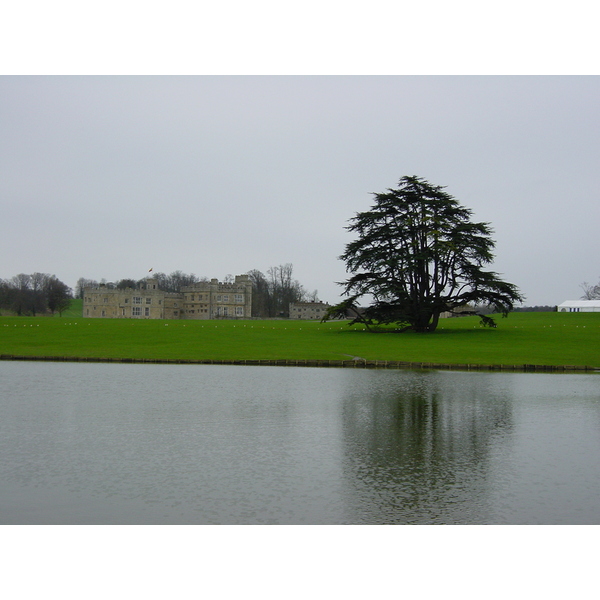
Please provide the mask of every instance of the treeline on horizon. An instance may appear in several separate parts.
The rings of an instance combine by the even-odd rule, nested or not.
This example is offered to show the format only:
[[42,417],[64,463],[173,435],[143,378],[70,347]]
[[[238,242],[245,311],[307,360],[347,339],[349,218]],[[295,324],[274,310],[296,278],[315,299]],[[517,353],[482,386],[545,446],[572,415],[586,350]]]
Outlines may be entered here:
[[[319,301],[317,289],[309,293],[298,280],[293,278],[293,266],[290,262],[279,266],[270,267],[265,274],[259,270],[255,269],[247,273],[252,284],[252,317],[264,318],[283,317],[289,316],[289,304],[293,302],[314,301]],[[186,287],[198,283],[210,281],[206,276],[200,277],[192,273],[187,274],[178,270],[168,274],[157,272],[149,273],[149,277],[157,280],[158,288],[164,292],[179,293]],[[108,283],[105,279],[98,281],[81,277],[77,282],[75,290],[75,297],[83,300],[85,287],[97,288],[102,285],[109,289],[125,289],[129,288],[138,289],[146,282],[146,277],[138,280],[127,278]],[[233,283],[235,279],[234,275],[228,274],[223,279],[223,283]]]
[[531,306],[515,307],[513,312],[557,312],[557,306],[541,305],[540,306],[536,305],[537,306]]
[[[527,306],[515,307],[512,312],[557,312],[557,306],[543,305],[536,305],[534,306]],[[493,310],[486,306],[477,306],[476,308],[477,312],[484,314],[491,314]]]
[[54,275],[36,272],[32,274],[21,273],[5,280],[0,279],[0,309],[6,310],[19,316],[31,316],[60,313],[59,315],[70,306],[73,296],[72,289]]
[[[136,279],[127,278],[108,283],[104,278],[99,281],[82,277],[77,281],[75,292],[54,275],[36,272],[32,274],[19,274],[7,279],[0,279],[0,309],[21,316],[32,316],[57,313],[62,314],[69,306],[73,298],[82,299],[84,287],[98,287],[103,284],[109,289],[138,289],[147,279]],[[259,270],[252,270],[247,273],[253,286],[252,316],[260,318],[289,317],[289,303],[294,302],[319,301],[317,290],[309,293],[293,276],[293,265],[288,263],[269,268],[265,274]],[[168,274],[157,272],[151,274],[162,291],[180,293],[184,287],[209,280],[206,276],[200,277],[192,273],[188,274],[178,270]],[[557,310],[556,305],[516,306],[512,312],[552,312]],[[233,283],[235,279],[233,275],[225,275],[223,282]],[[597,293],[600,286],[594,286],[594,297],[598,297]],[[490,311],[485,307],[478,307],[478,312]]]

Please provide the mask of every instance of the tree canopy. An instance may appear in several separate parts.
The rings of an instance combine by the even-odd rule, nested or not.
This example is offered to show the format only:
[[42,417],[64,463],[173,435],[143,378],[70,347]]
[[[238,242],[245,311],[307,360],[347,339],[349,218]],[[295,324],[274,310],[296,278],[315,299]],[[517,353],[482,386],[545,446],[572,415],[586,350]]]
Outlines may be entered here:
[[72,299],[72,290],[55,276],[45,273],[36,272],[32,274],[21,273],[8,280],[0,280],[0,309],[6,309],[20,316],[41,314],[58,312],[60,314],[69,307]]
[[[497,273],[483,269],[492,262],[495,243],[491,237],[492,231],[488,223],[471,222],[472,211],[462,206],[442,188],[416,176],[405,176],[400,179],[398,188],[374,194],[375,202],[369,211],[357,213],[346,229],[357,234],[357,238],[347,245],[341,257],[351,277],[341,284],[348,298],[328,311],[325,319],[351,315],[355,317],[351,324],[361,322],[369,326],[375,323],[389,324],[394,323],[419,332],[435,331],[441,312],[455,312],[460,307],[462,315],[475,305],[487,306],[506,316],[523,297],[515,285],[502,281]],[[470,310],[471,314],[479,314],[484,325],[496,327],[493,318]],[[373,302],[367,307],[360,310],[358,301],[367,295]]]

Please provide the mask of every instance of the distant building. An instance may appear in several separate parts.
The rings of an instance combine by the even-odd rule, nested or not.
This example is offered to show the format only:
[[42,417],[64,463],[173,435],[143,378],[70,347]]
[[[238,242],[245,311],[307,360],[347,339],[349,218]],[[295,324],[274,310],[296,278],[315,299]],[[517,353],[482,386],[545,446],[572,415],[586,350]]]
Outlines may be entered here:
[[289,315],[290,319],[304,319],[321,320],[325,314],[330,305],[321,301],[319,302],[297,302],[289,304]]
[[475,311],[474,307],[468,304],[464,304],[466,305],[459,306],[455,308],[451,311],[445,311],[440,313],[440,318],[453,318],[463,316],[467,316],[471,315]]
[[600,312],[600,300],[580,300],[572,301],[568,300],[557,306],[557,312]]
[[250,318],[252,305],[252,284],[248,275],[237,275],[233,283],[223,283],[214,278],[209,282],[201,282],[183,288],[183,307],[184,313],[182,318],[189,319],[217,319],[221,318],[236,319]]
[[239,319],[250,318],[252,302],[252,284],[247,275],[237,275],[233,283],[224,283],[214,279],[184,287],[180,293],[165,292],[159,289],[157,280],[150,278],[139,288],[111,289],[104,286],[84,289],[83,308],[83,317],[94,318],[174,319]]

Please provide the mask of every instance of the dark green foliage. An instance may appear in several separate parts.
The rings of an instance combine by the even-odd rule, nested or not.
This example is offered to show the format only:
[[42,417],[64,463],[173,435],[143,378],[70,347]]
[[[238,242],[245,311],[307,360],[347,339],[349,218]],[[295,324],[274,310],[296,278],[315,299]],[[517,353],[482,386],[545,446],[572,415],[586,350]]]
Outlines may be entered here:
[[[386,193],[375,194],[375,203],[369,211],[358,213],[351,220],[347,230],[357,233],[357,239],[347,245],[341,257],[352,276],[342,284],[348,299],[330,310],[326,319],[341,315],[342,311],[355,311],[353,323],[360,322],[368,325],[397,323],[403,328],[422,332],[435,330],[441,313],[479,304],[485,305],[505,316],[523,298],[517,287],[500,279],[495,272],[483,270],[493,259],[494,242],[491,238],[492,231],[488,224],[471,222],[472,211],[462,206],[441,187],[432,185],[419,177],[402,177],[398,189],[388,189]],[[372,303],[362,311],[358,309],[358,300],[365,296],[372,298]],[[492,318],[480,314],[483,325],[496,326]]]
[[48,310],[53,314],[57,311],[61,317],[64,311],[68,309],[73,298],[72,291],[68,286],[54,276],[52,276],[47,283],[46,292],[46,298]]
[[557,312],[557,305],[552,306],[548,305],[537,305],[535,306],[527,306],[515,307],[512,312]]
[[25,315],[30,316],[42,314],[59,312],[60,315],[69,305],[73,296],[71,288],[52,275],[37,272],[30,275],[21,273],[5,281],[0,280],[0,309],[6,309],[19,316]]
[[138,285],[137,281],[129,278],[125,278],[118,281],[115,285],[116,289],[123,290],[129,288],[135,289]]

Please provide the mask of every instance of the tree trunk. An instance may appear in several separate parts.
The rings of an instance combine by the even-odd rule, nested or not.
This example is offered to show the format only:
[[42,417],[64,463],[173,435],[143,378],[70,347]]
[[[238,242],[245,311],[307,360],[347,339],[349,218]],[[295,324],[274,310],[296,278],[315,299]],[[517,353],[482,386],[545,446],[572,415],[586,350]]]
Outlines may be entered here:
[[412,326],[413,330],[420,332],[430,332],[430,322],[432,318],[432,313],[428,311],[424,313],[422,311],[415,320]]
[[433,332],[437,328],[440,316],[440,312],[441,311],[437,310],[433,313],[428,329],[429,332]]

